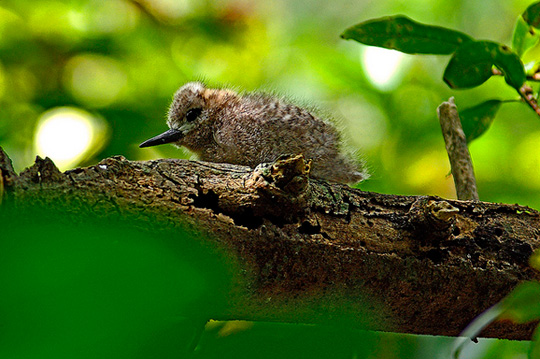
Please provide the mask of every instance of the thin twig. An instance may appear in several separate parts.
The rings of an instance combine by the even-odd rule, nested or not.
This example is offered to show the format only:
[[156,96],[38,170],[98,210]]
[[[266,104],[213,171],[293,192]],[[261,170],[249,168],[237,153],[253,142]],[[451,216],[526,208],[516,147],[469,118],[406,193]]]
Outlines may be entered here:
[[540,108],[537,101],[534,97],[533,91],[532,90],[529,86],[525,84],[518,91],[520,95],[524,102],[528,104],[539,117],[540,115]]
[[456,106],[452,96],[448,102],[443,102],[437,109],[437,111],[450,162],[458,199],[463,200],[479,200],[473,166],[469,151],[467,146],[466,137],[463,131]]
[[[526,75],[526,80],[529,81],[536,82],[540,82],[540,72],[535,72],[534,74],[530,75]],[[504,73],[498,69],[497,68],[493,68],[492,71],[492,75],[497,76],[504,76]]]
[[[540,94],[540,92],[535,99],[533,90],[530,86],[525,83],[518,91],[519,95],[528,106],[539,116],[540,116],[540,108],[538,104],[538,97]],[[540,82],[540,72],[536,72],[532,75],[527,75],[526,77],[527,81]],[[504,74],[499,69],[493,68],[491,73],[496,76],[503,76]]]

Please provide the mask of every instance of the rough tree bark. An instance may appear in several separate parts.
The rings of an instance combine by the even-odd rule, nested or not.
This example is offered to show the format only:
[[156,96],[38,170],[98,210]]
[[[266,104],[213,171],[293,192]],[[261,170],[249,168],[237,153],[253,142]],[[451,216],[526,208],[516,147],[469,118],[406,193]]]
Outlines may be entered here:
[[[221,319],[239,319],[290,322],[316,322],[332,320],[332,313],[346,312],[351,325],[377,330],[438,335],[457,335],[476,316],[503,298],[521,281],[538,278],[538,274],[528,267],[528,258],[540,243],[540,217],[538,212],[524,206],[444,199],[431,196],[397,196],[366,192],[346,186],[308,178],[308,169],[302,157],[287,158],[252,169],[233,165],[167,159],[142,162],[129,161],[120,156],[105,159],[96,165],[60,173],[50,160],[37,159],[34,165],[18,175],[14,172],[9,159],[0,149],[0,192],[5,200],[18,208],[30,207],[38,203],[53,207],[61,200],[69,206],[71,214],[89,210],[97,215],[134,216],[142,226],[158,219],[167,226],[193,225],[227,248],[240,264],[245,281],[233,291],[230,309]],[[534,325],[516,325],[509,322],[496,322],[483,331],[483,336],[514,339],[530,339]]]

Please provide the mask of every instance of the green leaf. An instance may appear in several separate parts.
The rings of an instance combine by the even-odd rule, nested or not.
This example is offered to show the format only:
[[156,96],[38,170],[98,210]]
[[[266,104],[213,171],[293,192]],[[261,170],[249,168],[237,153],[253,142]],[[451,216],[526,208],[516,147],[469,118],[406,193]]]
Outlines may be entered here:
[[540,28],[540,1],[529,6],[522,15],[523,18],[526,23],[536,28]]
[[486,42],[487,44],[491,44],[493,56],[494,56],[494,65],[503,72],[507,84],[518,90],[522,87],[526,80],[526,76],[523,64],[519,56],[506,46],[496,43]]
[[472,107],[464,110],[460,112],[460,117],[464,133],[465,133],[468,143],[481,136],[486,131],[487,131],[491,124],[502,103],[502,100],[489,100]]
[[522,282],[506,297],[502,300],[503,311],[500,316],[501,319],[510,319],[518,323],[526,323],[540,319],[540,283],[535,281]]
[[443,79],[450,88],[469,88],[478,86],[488,80],[493,74],[492,68],[493,66],[493,59],[490,53],[483,52],[484,48],[482,45],[479,52],[479,42],[469,42],[457,50],[452,57],[444,72]]
[[351,39],[367,45],[375,46],[392,49],[411,54],[451,54],[462,44],[473,39],[464,33],[442,27],[427,25],[416,22],[407,17],[400,15],[396,16],[386,17],[366,21],[346,29],[341,36],[344,39]]
[[491,67],[495,66],[503,72],[506,82],[511,86],[518,90],[522,86],[526,79],[523,65],[518,55],[513,52],[506,46],[490,41],[470,41],[459,47],[452,57],[444,73],[444,81],[452,88],[469,88],[478,86],[486,81],[493,75]]
[[540,37],[540,34],[534,30],[534,28],[528,25],[525,21],[521,15],[517,20],[514,30],[512,42],[512,46],[514,51],[521,57],[526,51],[537,44]]

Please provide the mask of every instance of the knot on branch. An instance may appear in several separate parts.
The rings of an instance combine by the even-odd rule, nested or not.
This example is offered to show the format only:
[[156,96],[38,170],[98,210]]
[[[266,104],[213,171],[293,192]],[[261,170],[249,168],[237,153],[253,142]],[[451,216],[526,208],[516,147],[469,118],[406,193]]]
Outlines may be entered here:
[[295,155],[297,156],[286,155],[282,156],[272,163],[263,163],[256,167],[248,177],[245,183],[246,188],[252,190],[257,194],[258,200],[254,207],[265,211],[259,215],[269,216],[267,215],[281,217],[286,222],[293,222],[304,215],[307,207],[306,196],[309,183],[309,176],[311,165],[311,160],[306,160],[303,155]]
[[34,164],[30,167],[21,172],[20,177],[25,179],[34,183],[45,184],[55,184],[63,182],[65,178],[60,171],[49,157],[42,159],[41,157],[37,156]]
[[448,237],[450,234],[452,225],[454,224],[456,215],[459,213],[459,209],[443,199],[437,198],[421,197],[413,203],[409,212],[411,225],[413,226],[416,233],[425,235],[428,230],[435,238],[442,239]]
[[261,187],[270,192],[274,192],[278,193],[282,191],[292,195],[299,195],[307,189],[309,179],[308,179],[311,167],[311,160],[306,160],[303,155],[286,155],[279,157],[274,163],[264,163],[257,166],[253,173],[252,181],[248,181],[248,185],[258,183],[257,187]]

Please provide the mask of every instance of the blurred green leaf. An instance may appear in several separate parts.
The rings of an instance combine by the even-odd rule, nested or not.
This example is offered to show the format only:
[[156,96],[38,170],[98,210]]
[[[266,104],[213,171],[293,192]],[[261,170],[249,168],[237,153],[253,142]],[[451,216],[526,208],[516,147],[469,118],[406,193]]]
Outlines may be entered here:
[[451,54],[462,44],[473,39],[465,34],[457,31],[442,27],[422,24],[402,15],[385,17],[366,21],[345,30],[345,32],[340,36],[344,39],[352,39],[367,45],[375,46],[392,49],[411,54]]
[[530,345],[530,349],[528,355],[529,358],[540,358],[540,326],[538,326],[535,331],[532,338],[532,341]]
[[529,6],[522,15],[523,18],[527,24],[536,28],[539,28],[540,24],[540,1]]
[[517,90],[522,86],[526,79],[523,65],[518,55],[505,46],[491,41],[471,41],[458,48],[452,57],[446,69],[443,78],[450,88],[469,88],[478,86],[486,81],[493,75],[492,69],[494,65],[503,72],[506,82]]
[[537,44],[540,37],[540,34],[534,30],[534,28],[528,25],[525,21],[521,15],[517,20],[514,29],[513,37],[512,42],[512,47],[516,54],[521,57],[526,51]]
[[502,103],[502,100],[488,100],[470,108],[464,110],[460,113],[460,117],[464,133],[465,133],[468,143],[481,136],[490,126]]
[[[521,283],[508,295],[500,302],[485,311],[469,324],[454,342],[453,358],[459,358],[465,347],[469,343],[471,339],[476,339],[483,329],[496,320],[501,319],[509,319],[518,323],[526,323],[540,319],[540,283],[535,281],[530,281]],[[538,344],[534,344],[531,351],[538,351]],[[530,356],[530,358],[537,358],[537,356]],[[538,338],[537,332],[534,338]]]
[[518,323],[526,323],[540,319],[540,283],[535,281],[522,282],[506,297],[502,300],[503,311],[499,318],[503,319],[510,319]]
[[503,311],[503,307],[500,302],[493,306],[483,312],[470,323],[454,341],[452,353],[452,357],[456,359],[460,357],[461,354],[464,350],[466,345],[477,338],[485,327],[486,327],[498,318]]
[[282,323],[260,322],[230,321],[225,322],[211,321],[206,326],[205,332],[197,349],[196,358],[230,358],[239,359],[308,358],[312,359],[343,358],[424,358],[418,354],[420,347],[424,344],[423,337],[419,336],[361,330],[338,325],[314,325],[299,323]]
[[22,211],[9,209],[5,206],[0,209],[0,226],[4,228],[0,242],[0,288],[0,312],[2,318],[0,352],[1,358],[130,358],[144,357],[177,358],[189,353],[196,334],[211,316],[224,310],[229,289],[231,267],[224,255],[204,244],[200,237],[181,228],[171,231],[160,231],[158,223],[148,223],[144,228],[137,222],[80,214],[75,221],[70,220],[70,211],[34,210]]

